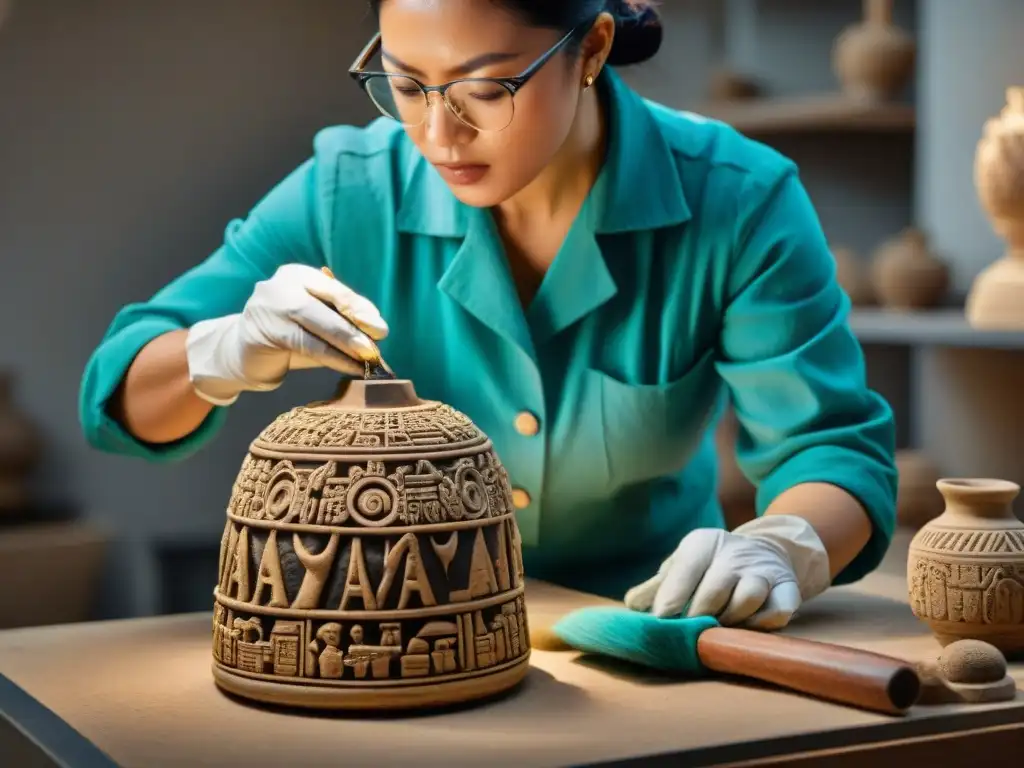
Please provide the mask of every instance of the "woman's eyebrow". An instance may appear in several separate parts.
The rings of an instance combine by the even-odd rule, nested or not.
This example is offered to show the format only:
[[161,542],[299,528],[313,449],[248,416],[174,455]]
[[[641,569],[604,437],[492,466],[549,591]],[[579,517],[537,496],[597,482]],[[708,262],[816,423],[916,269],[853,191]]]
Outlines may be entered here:
[[[475,57],[449,70],[446,74],[457,77],[467,75],[476,70],[489,65],[501,63],[519,58],[523,54],[511,52],[490,52]],[[425,77],[425,73],[420,70],[405,63],[383,49],[381,49],[381,56],[391,62],[394,66],[408,74],[420,77]]]

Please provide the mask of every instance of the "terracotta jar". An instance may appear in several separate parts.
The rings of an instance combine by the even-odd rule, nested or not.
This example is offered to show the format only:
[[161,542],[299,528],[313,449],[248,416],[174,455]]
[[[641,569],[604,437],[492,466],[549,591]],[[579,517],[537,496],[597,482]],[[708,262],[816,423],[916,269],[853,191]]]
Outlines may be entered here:
[[873,258],[871,268],[871,278],[875,293],[880,303],[891,309],[906,310],[931,308],[940,303],[946,295],[949,285],[949,267],[931,252],[926,234],[920,229],[909,227],[899,235],[880,246]]
[[944,509],[943,497],[936,488],[941,476],[939,469],[936,465],[924,452],[916,450],[903,450],[896,453],[895,461],[898,474],[897,521],[900,526],[906,528],[917,529],[941,514]]
[[213,619],[213,677],[224,690],[258,701],[311,708],[367,710],[430,707],[469,701],[510,689],[526,676],[530,656],[521,547],[508,476],[489,440],[465,415],[444,404],[419,399],[410,381],[392,379],[343,382],[335,399],[295,408],[277,418],[251,444],[231,493],[222,545]]
[[763,95],[763,88],[759,82],[748,76],[742,74],[726,67],[721,67],[713,70],[709,78],[708,93],[709,100],[713,102],[726,102],[752,100]]
[[1008,249],[1003,257],[980,272],[970,290],[966,305],[967,320],[973,327],[1008,330],[1024,330],[1024,86],[1007,90],[1007,104],[999,116],[987,122],[975,155],[975,181],[981,203],[995,230],[1007,243]]
[[892,24],[892,0],[864,0],[864,21],[846,28],[837,38],[834,44],[832,58],[834,71],[846,95],[859,101],[880,102],[891,100],[903,90],[913,73],[916,55],[916,46],[911,36]]
[[1011,505],[1021,488],[1010,481],[982,479],[942,479],[936,485],[945,499],[945,510],[939,517],[926,524],[914,537],[909,548],[908,579],[910,604],[914,615],[928,624],[942,646],[961,639],[985,640],[1010,657],[1024,653],[1024,524],[1014,516]]
[[832,246],[831,251],[836,264],[836,273],[837,281],[849,297],[853,306],[867,306],[875,303],[874,289],[871,283],[868,266],[851,248],[843,246]]
[[17,409],[14,399],[14,375],[0,370],[0,514],[24,511],[29,503],[28,481],[41,456],[42,447],[40,434],[35,423]]

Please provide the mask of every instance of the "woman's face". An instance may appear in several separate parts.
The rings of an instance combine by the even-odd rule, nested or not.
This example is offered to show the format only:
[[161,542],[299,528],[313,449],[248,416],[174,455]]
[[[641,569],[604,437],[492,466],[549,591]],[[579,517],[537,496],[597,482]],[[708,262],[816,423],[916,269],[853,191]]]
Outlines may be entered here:
[[[564,142],[574,122],[584,75],[582,56],[559,51],[515,96],[512,120],[502,131],[481,131],[467,125],[447,108],[437,92],[430,94],[425,117],[419,125],[406,126],[407,133],[427,160],[433,164],[458,198],[471,206],[488,207],[499,205],[529,184],[552,159]],[[414,77],[427,86],[440,85],[462,78],[507,77],[519,75],[563,37],[562,31],[528,26],[497,4],[473,0],[385,0],[381,6],[379,17],[385,70]],[[481,87],[451,98],[465,100],[467,111],[480,110],[480,114],[500,115],[500,106]],[[395,99],[422,99],[422,95],[397,93]]]

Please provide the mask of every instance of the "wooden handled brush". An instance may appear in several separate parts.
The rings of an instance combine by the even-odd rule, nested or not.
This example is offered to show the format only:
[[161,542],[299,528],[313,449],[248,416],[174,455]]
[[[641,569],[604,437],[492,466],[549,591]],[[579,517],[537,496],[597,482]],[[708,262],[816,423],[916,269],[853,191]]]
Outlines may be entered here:
[[919,698],[921,683],[915,668],[905,661],[872,652],[811,640],[736,628],[714,627],[701,632],[697,641],[697,653],[701,663],[715,672],[755,679],[819,698],[888,714],[904,714]]
[[825,700],[888,714],[904,714],[918,699],[922,685],[916,668],[908,662],[872,652],[773,633],[723,627],[712,617],[662,618],[613,606],[591,606],[571,612],[551,627],[550,634],[568,648],[620,659],[661,671],[692,677],[706,676],[710,672],[754,679]]

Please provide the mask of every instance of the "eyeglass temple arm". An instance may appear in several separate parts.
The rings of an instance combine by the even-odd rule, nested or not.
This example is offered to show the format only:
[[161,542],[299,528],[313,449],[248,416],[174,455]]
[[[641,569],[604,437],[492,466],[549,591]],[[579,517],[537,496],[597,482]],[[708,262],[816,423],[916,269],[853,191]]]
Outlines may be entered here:
[[521,87],[530,79],[571,40],[574,35],[578,34],[583,24],[569,32],[545,53],[523,72],[515,78],[509,78],[517,87]]
[[360,53],[350,68],[350,71],[358,71],[364,69],[376,52],[380,45],[381,39],[381,35],[378,31]]

